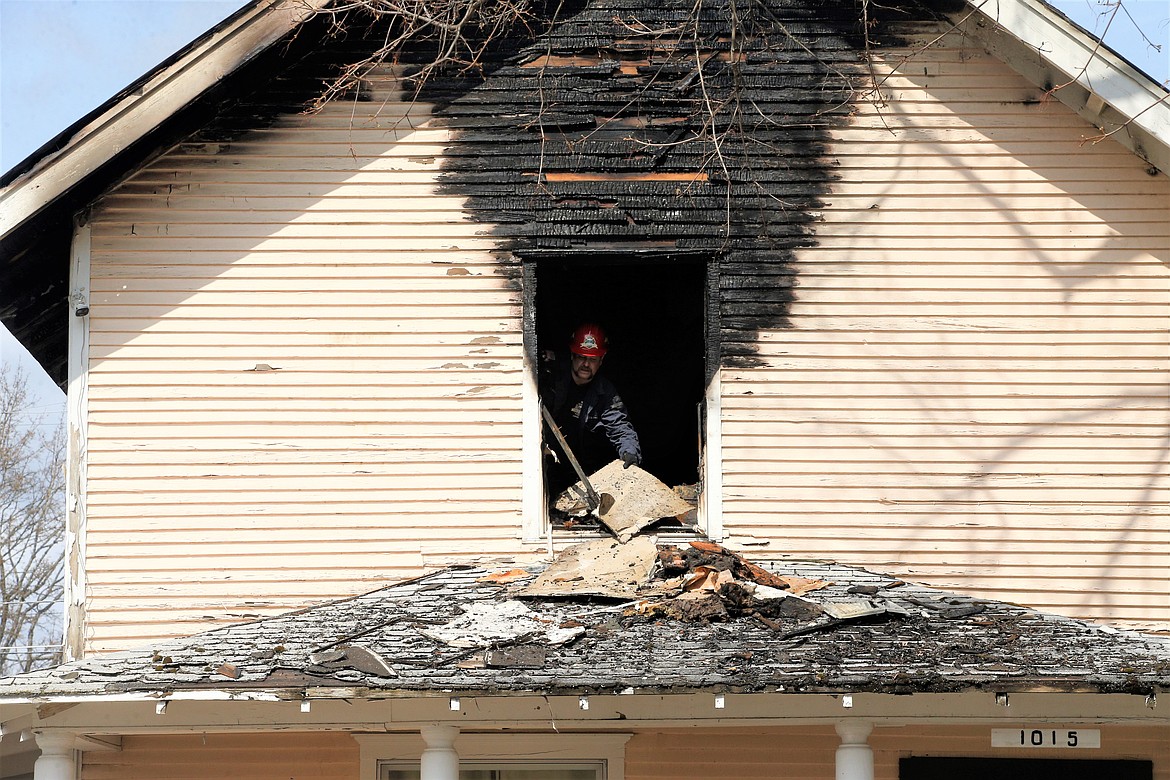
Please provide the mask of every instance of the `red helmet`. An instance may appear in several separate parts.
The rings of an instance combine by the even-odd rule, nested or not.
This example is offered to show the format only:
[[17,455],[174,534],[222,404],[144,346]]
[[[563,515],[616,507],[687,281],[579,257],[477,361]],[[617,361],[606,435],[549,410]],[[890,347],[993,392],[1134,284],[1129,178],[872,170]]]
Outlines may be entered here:
[[570,345],[570,351],[575,354],[587,357],[602,357],[607,353],[608,341],[606,335],[600,326],[592,323],[587,323],[579,326],[572,334]]

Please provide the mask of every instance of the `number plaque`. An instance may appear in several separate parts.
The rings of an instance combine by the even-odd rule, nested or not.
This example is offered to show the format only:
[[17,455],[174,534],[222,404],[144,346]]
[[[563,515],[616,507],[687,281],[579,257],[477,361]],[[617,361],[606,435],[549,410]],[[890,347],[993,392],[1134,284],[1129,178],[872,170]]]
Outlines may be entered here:
[[1040,749],[1100,749],[1100,731],[1096,729],[1070,728],[1061,728],[1045,725],[1007,729],[992,729],[992,747],[1009,748]]

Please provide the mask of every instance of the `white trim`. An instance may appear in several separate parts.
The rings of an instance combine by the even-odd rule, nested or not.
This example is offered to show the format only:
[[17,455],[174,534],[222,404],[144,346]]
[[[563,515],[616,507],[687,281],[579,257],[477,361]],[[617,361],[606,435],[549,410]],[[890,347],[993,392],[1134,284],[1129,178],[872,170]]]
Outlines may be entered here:
[[7,234],[130,145],[141,138],[218,82],[315,13],[328,0],[272,0],[262,3],[164,69],[155,72],[150,80],[134,93],[126,96],[76,133],[62,149],[39,160],[33,168],[0,191],[0,237]]
[[[1125,60],[1052,12],[1047,6],[1034,0],[975,0],[977,10],[1002,27],[1091,92],[1165,141],[1170,141],[1170,106],[1164,102],[1167,94]],[[1150,109],[1162,99],[1161,106]]]
[[[462,733],[456,738],[455,747],[461,759],[472,761],[487,760],[514,761],[520,760],[547,761],[563,760],[606,761],[606,780],[624,780],[624,746],[633,734],[627,733],[585,734],[522,734],[484,733],[472,734]],[[354,734],[360,749],[360,780],[377,780],[379,761],[419,761],[425,744],[419,733],[400,734]]]
[[68,320],[67,441],[66,482],[66,524],[65,547],[66,553],[64,651],[64,660],[76,660],[82,656],[84,647],[86,574],[87,472],[88,372],[89,348],[89,315],[77,316],[82,311],[88,311],[90,290],[91,230],[80,215],[76,220],[71,246]]
[[705,406],[705,434],[701,498],[699,510],[699,524],[705,531],[709,539],[717,542],[722,541],[724,534],[722,511],[723,469],[721,443],[722,439],[721,414],[721,368],[717,366],[706,389]]
[[527,542],[539,542],[548,531],[544,494],[543,459],[541,451],[542,423],[539,394],[535,378],[536,368],[526,350],[523,359],[523,382],[521,392],[522,430],[522,488],[521,501],[522,523],[522,541]]
[[[1090,102],[1109,104],[1136,128],[1148,134],[1151,141],[1161,146],[1161,153],[1149,149],[1145,150],[1150,159],[1160,163],[1170,156],[1170,95],[1127,61],[1100,44],[1098,40],[1067,21],[1040,0],[967,0],[974,10],[985,18],[992,31],[1000,27],[1020,44],[1088,92]],[[992,40],[984,40],[996,55],[1010,62],[1010,56]],[[1065,102],[1069,99],[1056,89],[1055,96]],[[1090,109],[1081,114],[1092,118],[1094,112]],[[1086,109],[1083,103],[1072,106],[1076,110]]]
[[48,729],[34,731],[37,745],[41,752],[35,762],[33,777],[37,780],[75,780],[78,775],[79,764],[77,760],[76,733]]
[[836,780],[874,780],[874,751],[867,741],[873,729],[872,724],[866,721],[850,720],[836,723],[834,728],[842,740],[835,753],[835,772]]

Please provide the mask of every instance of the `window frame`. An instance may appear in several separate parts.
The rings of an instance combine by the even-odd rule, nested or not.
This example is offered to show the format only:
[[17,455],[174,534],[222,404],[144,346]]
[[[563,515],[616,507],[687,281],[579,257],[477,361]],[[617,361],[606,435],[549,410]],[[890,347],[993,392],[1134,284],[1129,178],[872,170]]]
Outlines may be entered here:
[[[563,257],[573,252],[551,252],[530,251],[520,254],[522,299],[523,371],[521,394],[522,428],[522,455],[521,540],[527,543],[546,543],[551,548],[554,542],[554,533],[548,518],[543,474],[544,464],[541,452],[543,430],[537,381],[538,367],[536,323],[536,288],[537,266],[542,259]],[[703,391],[701,425],[702,447],[698,467],[702,490],[697,510],[697,524],[708,540],[720,542],[724,535],[722,515],[721,386],[719,338],[706,338],[704,360],[705,387]],[[719,264],[716,257],[709,252],[674,251],[661,254],[701,258],[705,269],[704,333],[717,335],[721,329],[719,319]]]
[[[547,760],[496,760],[460,759],[460,774],[466,768],[472,770],[533,770],[548,769],[552,770],[563,769],[592,770],[594,780],[607,780],[606,763],[605,759]],[[389,773],[397,769],[402,769],[418,771],[419,767],[416,762],[397,759],[380,759],[377,763],[377,780],[392,780]]]

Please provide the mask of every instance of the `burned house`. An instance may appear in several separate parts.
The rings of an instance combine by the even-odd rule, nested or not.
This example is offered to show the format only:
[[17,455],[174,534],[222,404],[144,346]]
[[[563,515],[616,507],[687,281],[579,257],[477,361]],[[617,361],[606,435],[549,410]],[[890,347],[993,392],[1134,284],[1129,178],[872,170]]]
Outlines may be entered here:
[[[478,51],[474,68],[426,69],[435,51],[421,38],[378,54],[396,24],[325,3],[257,1],[216,27],[0,179],[0,317],[70,394],[68,664],[2,682],[4,774],[68,777],[315,777],[456,780],[463,769],[615,780],[696,771],[723,776],[894,778],[1028,771],[1030,777],[1170,777],[1165,706],[1170,595],[1165,577],[1170,295],[1170,114],[1165,91],[1042,2],[663,4],[602,0],[546,9]],[[536,357],[584,317],[604,322],[614,345],[606,363],[645,439],[645,469],[695,503],[686,523],[642,527],[615,542],[601,525],[551,526],[544,493]],[[615,594],[615,572],[555,574],[572,560],[624,563],[639,576]]]

